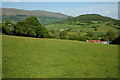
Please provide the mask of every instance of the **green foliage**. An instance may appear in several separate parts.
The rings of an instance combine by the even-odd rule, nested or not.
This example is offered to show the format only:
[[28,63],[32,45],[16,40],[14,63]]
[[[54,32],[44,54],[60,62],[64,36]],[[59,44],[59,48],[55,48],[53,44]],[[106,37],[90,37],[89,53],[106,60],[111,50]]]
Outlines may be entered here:
[[60,36],[66,36],[68,34],[67,31],[61,31],[60,34]]
[[114,20],[112,24],[118,26],[119,26],[120,29],[120,20],[116,20],[115,22]]
[[0,35],[2,32],[2,23],[0,23]]
[[67,35],[68,35],[67,31],[61,31],[60,34],[60,39],[67,39]]
[[120,36],[119,36],[113,40],[112,41],[111,45],[112,44],[116,44],[120,45]]
[[24,21],[26,25],[28,25],[32,27],[34,26],[38,26],[40,24],[37,18],[33,16],[32,16],[30,17],[29,17]]
[[96,35],[92,37],[92,40],[100,40],[97,35]]
[[27,36],[31,36],[35,37],[36,35],[35,31],[31,28],[27,28]]
[[89,31],[87,34],[87,36],[92,37],[96,35],[94,33]]
[[116,38],[116,36],[115,32],[111,31],[108,31],[106,35],[107,38],[109,38],[107,39],[111,41]]
[[106,35],[101,39],[107,41],[112,41],[113,40],[117,37],[115,32],[110,30],[111,31],[108,31]]
[[80,36],[79,35],[78,40],[83,41],[90,40],[91,38],[87,36]]
[[48,31],[44,26],[38,25],[38,29],[37,27],[36,32],[37,37],[42,38],[47,37],[45,36],[49,35]]
[[3,33],[8,34],[18,35],[23,36],[39,37],[42,38],[47,37],[49,34],[47,29],[42,25],[41,25],[36,17],[30,16],[32,17],[28,17],[25,21],[20,21],[15,24],[11,23],[12,22],[7,21],[1,25],[4,27],[2,27],[3,31]]
[[120,30],[117,32],[118,36],[117,37],[113,39],[111,44],[116,44],[120,45]]
[[13,34],[14,28],[14,24],[8,21],[6,21],[6,22],[2,24],[2,29],[3,33],[8,34]]
[[97,31],[99,29],[96,28],[93,30]]
[[73,36],[72,34],[68,36],[68,39],[71,40],[78,40],[78,36],[74,35]]

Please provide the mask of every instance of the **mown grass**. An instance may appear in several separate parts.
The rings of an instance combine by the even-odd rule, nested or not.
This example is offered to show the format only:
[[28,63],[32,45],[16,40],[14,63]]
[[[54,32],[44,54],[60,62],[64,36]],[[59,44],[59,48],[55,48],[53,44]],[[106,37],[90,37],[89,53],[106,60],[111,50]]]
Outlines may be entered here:
[[118,47],[117,45],[113,45],[94,43],[85,42],[66,40],[48,39],[32,38],[24,37],[8,36],[4,35],[3,38],[3,42],[2,46],[3,50],[2,60],[3,64],[3,78],[114,78],[118,77]]

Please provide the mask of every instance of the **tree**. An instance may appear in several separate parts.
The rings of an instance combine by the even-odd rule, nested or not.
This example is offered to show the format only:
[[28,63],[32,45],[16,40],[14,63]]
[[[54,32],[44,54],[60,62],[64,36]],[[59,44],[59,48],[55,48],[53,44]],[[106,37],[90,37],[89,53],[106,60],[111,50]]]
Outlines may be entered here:
[[90,32],[87,33],[87,36],[92,37],[96,35],[94,33],[90,31]]
[[113,40],[112,40],[111,44],[116,44],[120,45],[120,31],[116,32],[118,33],[118,37],[117,37]]
[[99,40],[99,39],[97,35],[96,35],[92,37],[92,40]]
[[0,23],[0,35],[2,32],[2,23]]
[[119,36],[113,40],[111,44],[116,44],[120,45],[120,36]]
[[60,38],[63,39],[67,39],[67,33],[68,35],[67,31],[61,31],[60,34]]
[[87,36],[79,36],[79,40],[81,41],[85,41],[89,39],[88,38]]
[[27,28],[27,32],[26,36],[30,36],[35,37],[36,35],[35,31],[31,28]]
[[40,38],[44,38],[49,35],[50,35],[48,32],[48,31],[45,27],[40,24],[39,26],[38,24],[38,28],[36,30],[36,36]]
[[79,36],[73,35],[69,35],[68,38],[70,40],[79,40],[78,37]]
[[31,27],[40,25],[40,24],[37,18],[33,16],[30,16],[32,17],[28,17],[24,22],[26,22],[24,23],[30,25]]
[[61,31],[60,34],[60,36],[66,36],[67,35],[67,31]]
[[109,30],[105,36],[101,38],[101,40],[106,41],[113,41],[117,36],[118,35],[114,32],[110,30]]
[[6,22],[2,24],[2,29],[3,33],[8,34],[13,34],[14,28],[14,24],[9,21],[6,21]]
[[99,29],[96,28],[93,30],[97,31]]
[[105,38],[106,38],[110,41],[114,40],[116,37],[116,36],[115,32],[114,32],[110,30],[110,32],[109,30],[105,36]]
[[[25,20],[24,24],[25,22],[25,26],[29,27],[28,32],[26,33],[30,33],[27,35],[31,36],[35,36],[41,38],[47,37],[49,34],[47,29],[41,24],[39,22],[37,18],[33,16],[29,17]],[[32,33],[29,32],[32,31]]]

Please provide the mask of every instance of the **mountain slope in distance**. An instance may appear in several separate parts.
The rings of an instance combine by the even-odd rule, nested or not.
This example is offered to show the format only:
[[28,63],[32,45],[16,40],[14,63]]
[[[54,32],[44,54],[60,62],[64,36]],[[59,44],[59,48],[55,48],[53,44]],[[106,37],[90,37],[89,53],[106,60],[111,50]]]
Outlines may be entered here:
[[59,18],[72,17],[64,14],[53,12],[46,11],[40,10],[24,10],[20,9],[8,8],[2,8],[2,15],[23,15],[36,16],[41,16],[54,17]]
[[36,16],[42,24],[50,24],[54,22],[63,20],[69,18],[70,18],[72,17],[64,14],[52,12],[40,10],[24,10],[20,9],[8,8],[2,8],[2,14],[1,13],[0,15],[2,15],[2,22],[3,21],[9,20],[15,22],[21,20],[23,21],[24,20],[28,17],[31,16]]

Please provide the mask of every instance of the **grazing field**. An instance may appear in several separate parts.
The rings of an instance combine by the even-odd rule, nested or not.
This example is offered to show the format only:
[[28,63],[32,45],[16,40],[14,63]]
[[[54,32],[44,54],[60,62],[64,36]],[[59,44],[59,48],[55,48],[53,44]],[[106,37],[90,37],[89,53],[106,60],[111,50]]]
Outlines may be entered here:
[[[70,34],[78,34],[79,31],[82,35],[82,36],[87,35],[87,32],[91,32],[96,33],[94,34],[98,36],[101,35],[105,35],[108,31],[112,31],[116,33],[117,33],[118,29],[115,28],[111,26],[106,25],[106,23],[104,22],[100,23],[94,23],[90,24],[86,25],[88,24],[82,25],[77,25],[73,24],[75,25],[71,24],[51,24],[46,26],[46,28],[51,30],[64,29],[68,29],[67,33],[68,32]],[[97,29],[96,31],[94,30]]]
[[48,39],[32,38],[24,37],[20,37],[3,35],[3,45],[2,43],[3,53],[2,57],[3,65],[2,63],[3,69],[3,78],[114,78],[118,77],[118,46],[116,45],[101,44],[97,43],[93,43],[77,41],[66,40]]

